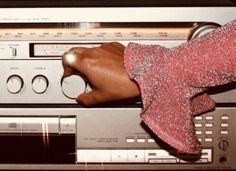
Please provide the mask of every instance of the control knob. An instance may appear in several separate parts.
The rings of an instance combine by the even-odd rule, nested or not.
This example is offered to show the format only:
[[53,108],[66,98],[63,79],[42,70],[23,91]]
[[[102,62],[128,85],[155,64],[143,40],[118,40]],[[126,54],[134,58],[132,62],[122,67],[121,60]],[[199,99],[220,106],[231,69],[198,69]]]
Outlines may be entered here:
[[8,77],[7,82],[7,90],[12,94],[16,94],[20,92],[22,88],[24,83],[22,78],[18,75],[12,75]]
[[196,25],[191,32],[188,37],[188,40],[192,40],[197,37],[200,37],[220,27],[220,25],[216,23],[200,23]]
[[71,99],[75,99],[78,95],[85,92],[86,90],[86,84],[84,80],[78,75],[70,75],[72,76],[62,78],[61,82],[61,86],[63,94],[67,97]]
[[229,142],[226,140],[221,140],[218,145],[221,150],[226,151],[229,147]]
[[32,80],[32,88],[34,92],[38,94],[42,94],[43,93],[47,90],[48,86],[49,83],[47,78],[43,75],[36,75]]

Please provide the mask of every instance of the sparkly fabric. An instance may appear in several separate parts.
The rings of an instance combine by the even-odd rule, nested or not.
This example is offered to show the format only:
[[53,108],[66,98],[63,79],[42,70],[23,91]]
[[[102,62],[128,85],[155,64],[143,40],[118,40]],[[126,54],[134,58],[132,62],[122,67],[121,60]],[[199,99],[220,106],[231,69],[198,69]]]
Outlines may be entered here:
[[195,154],[201,153],[201,147],[194,130],[193,116],[214,108],[214,103],[205,92],[208,87],[225,84],[236,80],[236,20],[224,26],[203,36],[171,49],[167,49],[158,45],[142,45],[131,43],[127,46],[124,57],[125,65],[131,79],[134,79],[138,84],[141,91],[143,103],[143,109],[141,116],[143,120],[156,135],[180,152]]

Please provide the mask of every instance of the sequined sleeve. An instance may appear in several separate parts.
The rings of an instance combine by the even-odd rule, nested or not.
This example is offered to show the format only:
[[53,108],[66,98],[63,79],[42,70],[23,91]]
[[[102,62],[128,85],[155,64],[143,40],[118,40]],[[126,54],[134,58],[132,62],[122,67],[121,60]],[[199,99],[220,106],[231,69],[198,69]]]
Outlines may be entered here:
[[125,51],[125,62],[126,68],[131,78],[137,82],[141,91],[143,103],[143,110],[141,114],[142,119],[157,136],[179,151],[179,152],[199,154],[201,151],[201,147],[194,130],[193,116],[207,110],[214,108],[214,103],[204,91],[210,86],[221,85],[236,80],[236,21],[234,21],[206,35],[172,49],[166,49],[160,46],[149,45],[129,44]]

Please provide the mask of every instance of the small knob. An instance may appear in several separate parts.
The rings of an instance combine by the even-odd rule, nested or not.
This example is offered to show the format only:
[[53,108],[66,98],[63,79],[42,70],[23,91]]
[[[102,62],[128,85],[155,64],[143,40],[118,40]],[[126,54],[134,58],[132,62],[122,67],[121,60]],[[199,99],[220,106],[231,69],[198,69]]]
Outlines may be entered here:
[[226,151],[229,147],[229,142],[226,140],[221,140],[218,145],[221,150]]
[[32,88],[34,92],[38,94],[42,94],[43,93],[47,90],[48,86],[49,83],[47,78],[43,75],[36,75],[32,80]]
[[10,75],[12,76],[8,77],[7,82],[7,90],[12,94],[16,94],[20,92],[22,88],[24,83],[22,78],[18,75]]
[[78,95],[85,92],[86,88],[86,84],[85,82],[80,76],[76,75],[71,75],[71,76],[63,78],[62,77],[61,85],[62,91],[65,96],[71,99],[75,99]]

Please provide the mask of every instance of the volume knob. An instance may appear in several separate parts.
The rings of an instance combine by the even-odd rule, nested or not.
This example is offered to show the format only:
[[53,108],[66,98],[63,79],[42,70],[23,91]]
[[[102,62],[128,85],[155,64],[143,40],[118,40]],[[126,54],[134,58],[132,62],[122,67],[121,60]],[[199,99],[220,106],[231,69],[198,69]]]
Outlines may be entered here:
[[24,83],[23,84],[23,79],[18,75],[12,75],[8,77],[7,82],[7,90],[12,94],[16,94],[20,92],[22,88]]
[[61,86],[63,94],[68,98],[73,99],[74,99],[80,94],[85,92],[86,88],[86,84],[85,82],[80,76],[76,75],[73,75],[68,77],[62,78],[61,82]]

